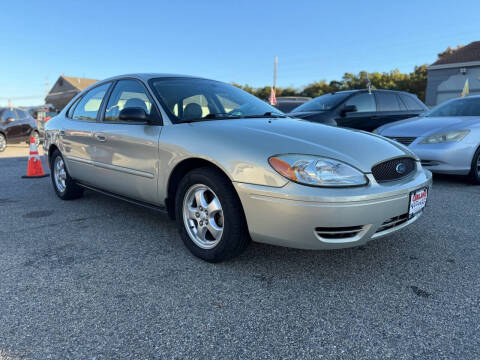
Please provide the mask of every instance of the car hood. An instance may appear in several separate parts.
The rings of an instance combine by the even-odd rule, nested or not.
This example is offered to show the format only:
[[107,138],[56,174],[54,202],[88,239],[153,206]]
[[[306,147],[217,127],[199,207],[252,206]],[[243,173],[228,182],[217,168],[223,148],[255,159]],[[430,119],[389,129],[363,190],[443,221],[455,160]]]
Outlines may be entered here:
[[231,149],[237,149],[239,154],[247,149],[252,156],[261,157],[266,160],[272,155],[292,153],[318,155],[335,159],[345,162],[365,172],[371,172],[372,165],[390,158],[407,155],[413,157],[417,157],[404,146],[376,135],[360,131],[355,131],[292,118],[280,119],[255,119],[219,120],[187,124],[192,126],[195,136],[205,137],[211,141],[223,143]]
[[396,136],[415,137],[428,136],[445,131],[469,128],[472,124],[480,123],[480,117],[416,117],[385,125],[376,130],[383,136]]

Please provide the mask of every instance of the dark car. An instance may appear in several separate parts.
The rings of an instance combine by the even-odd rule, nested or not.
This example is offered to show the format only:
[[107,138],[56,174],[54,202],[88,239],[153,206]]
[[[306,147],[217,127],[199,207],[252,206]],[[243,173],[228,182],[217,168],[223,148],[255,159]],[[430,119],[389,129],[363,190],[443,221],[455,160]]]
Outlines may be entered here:
[[4,151],[7,145],[8,144],[28,142],[30,137],[33,136],[37,144],[39,143],[39,135],[35,121],[28,111],[17,108],[0,108],[0,152]]
[[43,139],[44,135],[44,131],[45,125],[50,119],[58,115],[58,113],[55,109],[48,107],[38,107],[30,109],[30,113],[35,120],[37,125],[37,128],[41,138]]
[[323,95],[313,99],[294,109],[289,115],[295,117],[304,119],[315,122],[319,122],[337,126],[358,129],[368,131],[372,131],[385,124],[396,121],[417,116],[429,109],[415,96],[406,92],[387,90],[372,90],[370,94],[367,89],[363,90],[356,90],[336,92]]
[[285,113],[288,113],[292,111],[299,106],[307,102],[312,99],[309,97],[302,97],[288,96],[284,96],[282,97],[276,97],[277,103],[278,104],[274,105],[274,106],[281,111]]

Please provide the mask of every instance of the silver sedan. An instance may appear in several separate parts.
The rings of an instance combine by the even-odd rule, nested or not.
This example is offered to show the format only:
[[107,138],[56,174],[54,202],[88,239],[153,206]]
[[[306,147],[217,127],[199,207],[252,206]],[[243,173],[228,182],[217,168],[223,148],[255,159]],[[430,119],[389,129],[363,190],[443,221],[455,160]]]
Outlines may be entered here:
[[422,165],[433,172],[451,174],[468,175],[475,184],[480,184],[480,96],[470,96],[472,97],[454,99],[440,105],[428,112],[423,116],[388,124],[377,129],[376,133],[397,141],[407,146],[420,157]]
[[136,74],[111,78],[98,83],[80,93],[54,118],[47,123],[44,147],[48,155],[54,190],[61,199],[68,200],[80,197],[86,188],[152,208],[164,210],[177,222],[182,239],[191,252],[204,260],[216,262],[236,256],[247,246],[250,240],[277,245],[307,249],[331,249],[357,246],[405,227],[419,218],[423,211],[431,184],[431,173],[423,169],[415,154],[402,145],[375,135],[290,118],[259,99],[233,86],[216,81],[184,76],[153,74]]

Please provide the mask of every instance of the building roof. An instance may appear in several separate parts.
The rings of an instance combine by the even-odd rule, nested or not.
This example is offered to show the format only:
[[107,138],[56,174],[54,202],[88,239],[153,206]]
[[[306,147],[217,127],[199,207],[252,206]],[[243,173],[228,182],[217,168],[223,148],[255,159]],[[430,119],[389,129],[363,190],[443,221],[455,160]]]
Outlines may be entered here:
[[83,78],[77,77],[73,77],[62,75],[61,74],[61,78],[68,82],[77,89],[82,90],[92,85],[99,81],[96,79]]
[[462,63],[473,62],[480,61],[480,41],[476,41],[469,44],[465,46],[452,51],[452,53],[443,56],[436,61],[432,66],[449,64]]

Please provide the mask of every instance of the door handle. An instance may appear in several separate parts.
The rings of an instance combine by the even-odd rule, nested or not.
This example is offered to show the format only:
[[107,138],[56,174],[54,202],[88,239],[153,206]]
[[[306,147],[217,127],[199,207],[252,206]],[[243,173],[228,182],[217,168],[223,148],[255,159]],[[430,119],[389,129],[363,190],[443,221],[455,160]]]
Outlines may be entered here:
[[97,133],[94,135],[97,140],[101,142],[105,142],[107,139],[107,138],[104,134],[100,133]]

